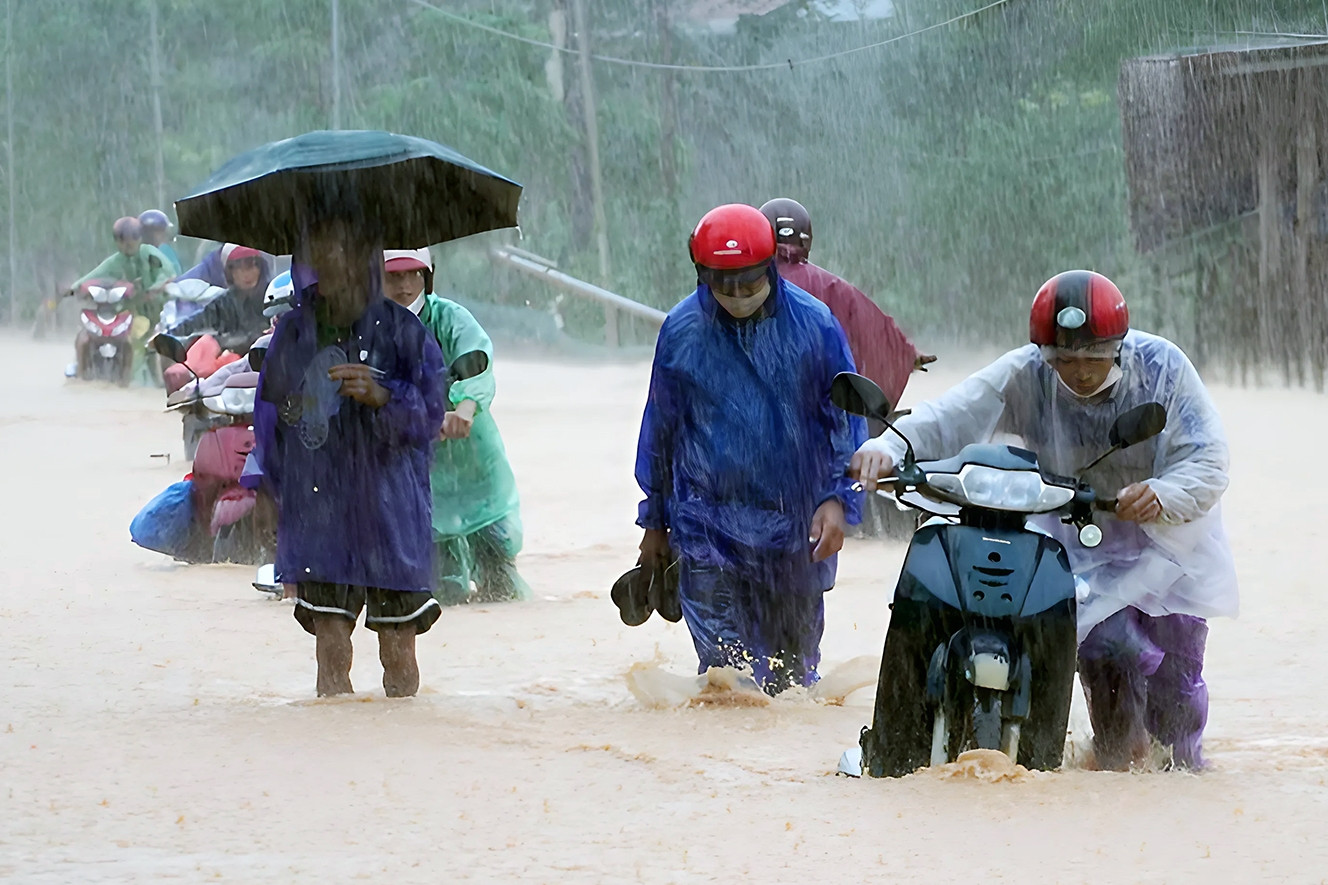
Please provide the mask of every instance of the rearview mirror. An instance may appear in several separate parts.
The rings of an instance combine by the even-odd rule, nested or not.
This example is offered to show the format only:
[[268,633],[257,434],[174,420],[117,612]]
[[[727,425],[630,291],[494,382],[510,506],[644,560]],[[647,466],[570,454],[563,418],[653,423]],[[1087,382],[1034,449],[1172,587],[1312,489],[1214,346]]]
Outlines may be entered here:
[[477,350],[462,354],[452,361],[447,374],[454,380],[463,380],[475,377],[486,371],[489,366],[489,356],[483,351]]
[[870,379],[858,374],[847,372],[841,372],[835,376],[831,385],[830,396],[831,402],[837,407],[850,414],[873,419],[886,423],[893,408],[882,390]]
[[183,341],[165,333],[154,336],[150,343],[153,350],[166,359],[174,363],[184,363],[187,358],[188,351]]
[[1123,449],[1157,436],[1166,427],[1167,417],[1165,408],[1160,403],[1150,402],[1131,409],[1118,417],[1110,430],[1109,441],[1113,447]]
[[262,364],[266,353],[267,348],[252,347],[247,354],[247,358],[250,368],[254,371],[261,371]]

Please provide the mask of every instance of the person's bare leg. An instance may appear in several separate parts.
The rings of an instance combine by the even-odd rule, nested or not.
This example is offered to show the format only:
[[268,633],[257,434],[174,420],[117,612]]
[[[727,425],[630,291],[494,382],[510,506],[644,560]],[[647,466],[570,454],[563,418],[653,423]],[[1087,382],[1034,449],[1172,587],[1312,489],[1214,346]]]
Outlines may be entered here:
[[350,677],[353,649],[351,638],[354,622],[342,615],[323,613],[314,613],[316,643],[316,653],[318,669],[317,680],[317,694],[321,697],[353,693]]
[[398,625],[383,625],[377,628],[380,660],[384,670],[383,686],[387,697],[410,697],[417,693],[419,685],[419,671],[415,649],[416,629],[413,623]]

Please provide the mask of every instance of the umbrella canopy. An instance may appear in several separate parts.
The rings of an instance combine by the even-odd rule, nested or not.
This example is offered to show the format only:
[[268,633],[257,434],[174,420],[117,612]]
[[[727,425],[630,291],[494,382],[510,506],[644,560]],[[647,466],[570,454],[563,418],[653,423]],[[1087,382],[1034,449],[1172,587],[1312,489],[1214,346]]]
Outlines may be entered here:
[[175,203],[181,235],[244,244],[276,254],[292,254],[305,221],[311,217],[333,215],[350,217],[376,233],[386,248],[417,248],[516,225],[521,186],[446,147],[425,139],[379,131],[315,131],[262,146],[232,158],[190,195]]

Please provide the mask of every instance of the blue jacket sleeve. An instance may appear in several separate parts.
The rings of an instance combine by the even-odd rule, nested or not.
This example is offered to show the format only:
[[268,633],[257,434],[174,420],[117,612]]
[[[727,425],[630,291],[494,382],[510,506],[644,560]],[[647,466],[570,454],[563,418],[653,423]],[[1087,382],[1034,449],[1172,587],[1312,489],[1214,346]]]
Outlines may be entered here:
[[853,526],[861,522],[863,492],[853,490],[854,481],[846,475],[851,458],[866,438],[866,423],[861,417],[851,416],[831,403],[829,393],[834,377],[841,372],[855,372],[856,368],[844,333],[838,322],[833,320],[825,329],[825,366],[822,407],[826,412],[826,419],[831,429],[832,459],[824,490],[820,495],[818,505],[836,497],[842,504],[847,522]]
[[[400,346],[399,356],[405,363],[406,371],[395,377],[379,381],[390,393],[390,400],[375,413],[374,426],[376,435],[390,447],[426,446],[438,437],[446,411],[444,388],[444,364],[440,348],[431,334],[425,334],[424,326],[416,321],[417,329],[412,329]],[[422,354],[422,358],[409,358],[414,354]]]
[[637,524],[646,529],[668,529],[670,525],[668,503],[672,490],[673,437],[678,416],[676,394],[666,366],[671,344],[666,321],[657,341],[650,385],[639,437],[635,471],[636,480],[646,496],[639,506]]

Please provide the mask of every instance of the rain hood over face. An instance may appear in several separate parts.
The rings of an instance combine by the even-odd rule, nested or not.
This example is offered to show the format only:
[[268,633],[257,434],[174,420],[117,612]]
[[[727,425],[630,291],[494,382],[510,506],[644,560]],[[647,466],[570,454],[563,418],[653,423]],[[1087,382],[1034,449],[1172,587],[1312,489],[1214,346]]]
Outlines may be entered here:
[[919,352],[892,318],[886,314],[865,294],[838,276],[810,262],[805,249],[798,246],[782,244],[778,247],[777,268],[782,277],[825,303],[844,330],[858,371],[879,385],[892,405],[898,407]]
[[[1037,523],[1064,544],[1074,570],[1089,588],[1078,609],[1080,639],[1111,615],[1131,605],[1149,615],[1187,614],[1205,618],[1238,614],[1236,571],[1217,504],[1228,483],[1228,449],[1219,417],[1195,370],[1181,350],[1163,338],[1132,330],[1126,337],[1120,354],[1121,380],[1099,399],[1085,401],[1068,392],[1035,344],[1012,351],[935,400],[919,406],[897,426],[912,441],[920,461],[955,456],[965,444],[989,441],[996,434],[1013,435],[1038,455],[1043,470],[1072,477],[1109,447],[1109,429],[1119,414],[1147,402],[1160,402],[1167,410],[1167,427],[1160,436],[1113,454],[1082,477],[1103,497],[1114,497],[1124,486],[1146,481],[1161,501],[1164,516],[1158,523],[1139,524],[1117,520],[1111,513],[1096,514],[1105,539],[1095,550],[1079,544],[1074,529],[1053,518],[1038,518]],[[868,444],[902,461],[903,443],[889,433]]]
[[819,504],[838,497],[850,523],[857,523],[862,499],[845,476],[848,461],[866,432],[862,422],[833,407],[828,399],[832,379],[839,371],[853,371],[853,361],[842,331],[823,304],[771,272],[772,293],[757,317],[733,320],[704,285],[670,311],[657,340],[652,377],[638,444],[636,478],[646,496],[639,509],[638,525],[648,529],[670,529],[672,549],[691,564],[720,568],[768,584],[773,560],[785,564],[773,589],[791,593],[820,593],[834,585],[836,559],[811,563],[810,520]]
[[[429,465],[431,449],[445,415],[443,359],[436,342],[413,314],[382,297],[380,252],[374,250],[365,277],[369,288],[365,310],[347,327],[335,328],[320,320],[318,286],[307,256],[297,254],[292,272],[298,303],[278,324],[263,364],[254,420],[259,466],[280,501],[276,577],[281,582],[323,581],[406,591],[431,591],[433,581]],[[383,373],[376,380],[390,391],[390,402],[377,410],[340,395],[326,376],[329,367],[344,362],[368,364]]]

